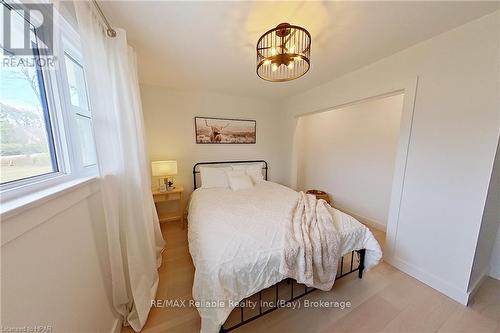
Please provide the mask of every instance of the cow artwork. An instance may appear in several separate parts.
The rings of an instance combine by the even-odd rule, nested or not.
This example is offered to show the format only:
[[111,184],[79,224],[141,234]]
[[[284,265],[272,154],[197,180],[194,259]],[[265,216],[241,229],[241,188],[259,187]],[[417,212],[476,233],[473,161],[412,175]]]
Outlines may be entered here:
[[201,117],[195,117],[195,121],[196,143],[201,144],[252,144],[256,143],[256,120],[229,119]]
[[211,128],[210,138],[210,142],[213,143],[220,143],[222,139],[222,137],[221,135],[223,130],[230,125],[229,121],[226,125],[222,126],[209,125],[207,119],[205,119],[205,124],[206,126]]

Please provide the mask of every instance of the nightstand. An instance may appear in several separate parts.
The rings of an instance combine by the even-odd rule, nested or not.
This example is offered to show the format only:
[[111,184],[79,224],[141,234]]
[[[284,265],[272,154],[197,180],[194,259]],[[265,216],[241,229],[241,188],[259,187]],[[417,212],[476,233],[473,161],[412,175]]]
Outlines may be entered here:
[[[160,223],[172,221],[176,220],[180,220],[182,226],[184,229],[184,211],[182,205],[182,194],[184,190],[182,186],[176,186],[173,190],[164,192],[153,191],[153,196],[157,211]],[[169,202],[177,202],[177,208],[175,211],[161,212],[159,206],[163,203],[167,203]]]

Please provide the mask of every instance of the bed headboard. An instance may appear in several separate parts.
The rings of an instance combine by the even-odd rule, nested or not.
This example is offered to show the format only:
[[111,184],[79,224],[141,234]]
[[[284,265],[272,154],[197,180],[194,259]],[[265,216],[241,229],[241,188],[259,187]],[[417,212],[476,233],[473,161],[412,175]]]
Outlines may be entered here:
[[200,172],[199,170],[199,166],[212,165],[225,165],[230,164],[228,165],[235,164],[247,164],[262,163],[262,168],[264,171],[264,179],[268,181],[268,165],[266,161],[264,160],[246,160],[242,161],[223,161],[203,162],[199,162],[193,165],[193,180],[194,190],[198,189],[197,182],[197,176]]

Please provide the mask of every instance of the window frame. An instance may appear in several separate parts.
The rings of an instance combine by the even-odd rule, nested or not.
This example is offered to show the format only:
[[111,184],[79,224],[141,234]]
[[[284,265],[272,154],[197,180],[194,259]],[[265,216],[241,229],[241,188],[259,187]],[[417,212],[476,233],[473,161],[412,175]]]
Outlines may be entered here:
[[[68,121],[67,126],[73,135],[72,140],[73,153],[72,160],[74,163],[73,168],[77,174],[83,177],[91,176],[98,173],[97,162],[90,165],[84,165],[80,152],[81,143],[78,131],[77,118],[79,116],[87,118],[92,122],[93,121],[89,97],[88,96],[89,91],[85,74],[83,54],[75,44],[80,44],[80,37],[68,23],[64,21],[64,31],[62,38],[63,51],[59,58],[61,70],[65,74],[60,77],[61,90],[64,94],[65,104],[68,112],[71,112],[71,116],[67,115]],[[69,88],[69,82],[67,74],[66,59],[66,55],[77,65],[82,67],[85,90],[86,101],[88,110],[75,106],[71,102],[71,98]],[[92,129],[92,142],[95,148],[95,137]],[[94,148],[94,153],[97,154],[96,150]]]
[[[53,56],[57,59],[54,64],[54,68],[36,66],[37,74],[41,80],[38,85],[43,85],[44,91],[40,87],[41,103],[44,110],[44,122],[48,121],[45,113],[48,114],[50,129],[46,128],[49,143],[50,159],[56,161],[53,172],[10,181],[0,185],[0,202],[5,202],[52,187],[81,178],[98,177],[98,163],[85,167],[80,156],[80,150],[79,133],[76,127],[76,117],[71,104],[65,61],[65,54],[69,54],[84,69],[83,56],[80,50],[80,38],[76,31],[54,8],[53,13],[44,13],[44,17],[52,16],[54,24],[53,31]],[[29,22],[32,27],[36,43],[39,45],[40,41],[37,29]],[[88,91],[88,87],[85,80],[85,86],[90,119],[92,121]],[[37,48],[35,52],[44,56],[43,49]],[[95,140],[92,132],[92,139],[95,148]],[[16,3],[22,7],[22,3]]]

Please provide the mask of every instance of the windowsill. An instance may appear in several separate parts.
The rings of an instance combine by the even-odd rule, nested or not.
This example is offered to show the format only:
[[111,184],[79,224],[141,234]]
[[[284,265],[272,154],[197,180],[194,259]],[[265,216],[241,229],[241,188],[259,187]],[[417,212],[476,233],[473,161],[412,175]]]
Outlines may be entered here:
[[1,203],[0,212],[0,218],[2,222],[17,215],[31,208],[34,208],[84,186],[89,185],[96,181],[98,177],[94,176],[92,177],[84,178],[80,178],[69,181],[32,193],[16,198]]

